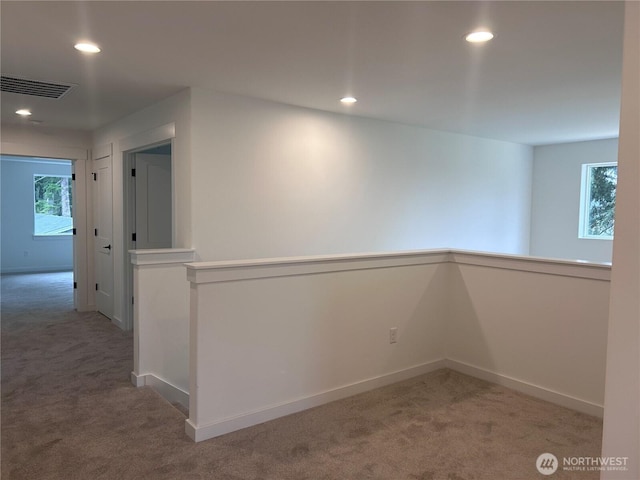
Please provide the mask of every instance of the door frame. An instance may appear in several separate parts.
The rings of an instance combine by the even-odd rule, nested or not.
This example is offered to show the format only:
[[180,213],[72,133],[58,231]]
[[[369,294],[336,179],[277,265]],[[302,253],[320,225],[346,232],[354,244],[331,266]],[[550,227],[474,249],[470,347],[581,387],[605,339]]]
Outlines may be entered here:
[[36,157],[65,160],[72,160],[72,171],[75,178],[73,182],[73,223],[76,233],[73,238],[73,275],[76,286],[74,290],[74,308],[78,311],[95,311],[95,299],[94,292],[89,286],[94,281],[91,277],[92,255],[92,244],[89,232],[91,222],[92,208],[87,208],[90,192],[88,188],[88,176],[91,170],[86,163],[90,161],[89,149],[66,147],[33,145],[8,142],[0,142],[0,153],[4,155],[12,155],[28,157]]
[[122,245],[124,254],[123,259],[123,300],[122,323],[125,330],[133,330],[133,268],[129,252],[134,249],[132,238],[134,231],[135,211],[135,186],[130,172],[134,164],[135,154],[151,148],[167,144],[171,144],[172,220],[172,246],[176,245],[175,214],[175,181],[174,154],[175,124],[171,123],[127,138],[120,141],[120,153],[122,159],[123,191],[123,232]]

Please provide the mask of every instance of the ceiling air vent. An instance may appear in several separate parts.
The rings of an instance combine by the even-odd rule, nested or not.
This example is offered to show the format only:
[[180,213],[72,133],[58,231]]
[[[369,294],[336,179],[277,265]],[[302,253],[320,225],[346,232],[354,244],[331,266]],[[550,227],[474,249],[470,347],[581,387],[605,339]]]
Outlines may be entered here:
[[63,96],[76,85],[72,84],[67,84],[47,82],[21,78],[1,75],[0,80],[0,90],[3,92],[34,96],[55,99],[59,99]]

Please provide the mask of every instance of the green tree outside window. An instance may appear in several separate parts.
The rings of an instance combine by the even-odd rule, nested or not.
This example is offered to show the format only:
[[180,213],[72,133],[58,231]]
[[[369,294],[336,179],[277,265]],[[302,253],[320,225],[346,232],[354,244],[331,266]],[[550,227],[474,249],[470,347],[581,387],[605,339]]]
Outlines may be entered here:
[[581,218],[581,238],[591,238],[612,239],[614,234],[617,178],[617,164],[593,164],[583,166],[583,198]]
[[72,213],[72,195],[71,180],[69,176],[34,175],[34,202],[35,208],[34,235],[54,235],[71,234],[73,224]]

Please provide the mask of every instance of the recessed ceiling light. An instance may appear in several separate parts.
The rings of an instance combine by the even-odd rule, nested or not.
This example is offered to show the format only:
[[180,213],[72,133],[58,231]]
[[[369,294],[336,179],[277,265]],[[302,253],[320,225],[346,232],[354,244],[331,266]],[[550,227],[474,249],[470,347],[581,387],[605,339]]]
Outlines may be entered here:
[[82,42],[75,45],[74,44],[74,48],[82,52],[87,53],[99,53],[101,50],[98,46],[92,43],[86,42]]
[[32,115],[32,112],[30,110],[26,109],[20,109],[15,112],[15,113],[22,116],[28,116]]
[[473,43],[481,43],[486,42],[494,38],[494,36],[492,32],[485,30],[481,30],[470,33],[465,36],[466,41]]
[[344,104],[353,104],[357,102],[357,99],[351,96],[346,96],[348,97],[342,97],[340,101]]

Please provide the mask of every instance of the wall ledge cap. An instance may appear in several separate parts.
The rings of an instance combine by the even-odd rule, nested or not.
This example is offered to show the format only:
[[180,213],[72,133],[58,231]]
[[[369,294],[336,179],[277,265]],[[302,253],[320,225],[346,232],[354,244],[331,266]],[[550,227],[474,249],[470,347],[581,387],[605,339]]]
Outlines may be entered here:
[[498,253],[445,249],[430,250],[405,251],[381,253],[369,253],[342,255],[329,255],[297,257],[236,260],[230,261],[198,262],[186,263],[188,281],[195,283],[211,283],[273,277],[325,273],[352,270],[359,270],[431,264],[448,263],[463,265],[472,265],[547,274],[610,281],[611,264],[589,262],[578,260],[555,259]]
[[155,249],[129,250],[130,257],[132,265],[147,265],[170,264],[184,264],[189,262],[193,262],[196,258],[196,253],[194,249],[176,248],[170,248],[166,249]]

